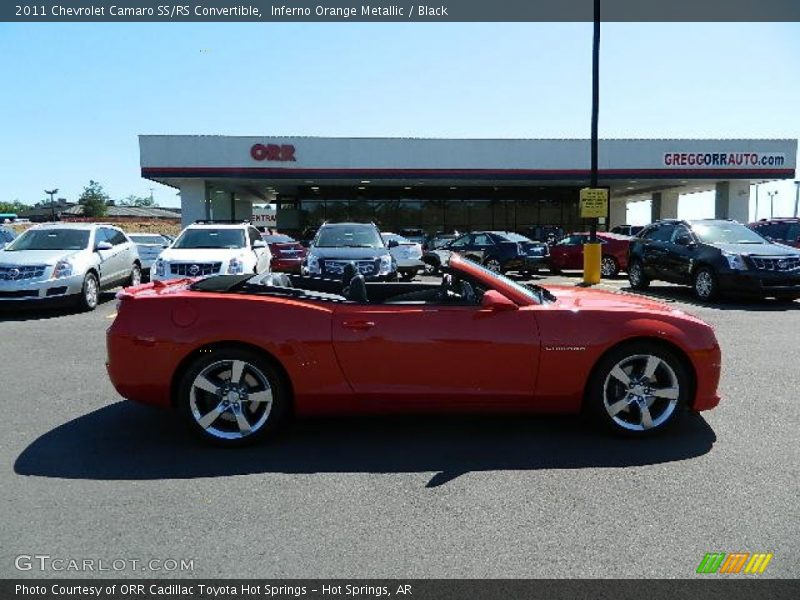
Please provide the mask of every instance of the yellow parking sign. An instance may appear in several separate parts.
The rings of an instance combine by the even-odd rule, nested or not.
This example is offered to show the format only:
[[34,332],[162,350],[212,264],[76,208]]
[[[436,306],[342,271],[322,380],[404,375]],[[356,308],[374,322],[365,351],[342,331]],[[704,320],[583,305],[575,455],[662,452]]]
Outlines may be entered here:
[[580,218],[595,218],[606,217],[608,212],[608,190],[605,188],[584,188],[580,190]]

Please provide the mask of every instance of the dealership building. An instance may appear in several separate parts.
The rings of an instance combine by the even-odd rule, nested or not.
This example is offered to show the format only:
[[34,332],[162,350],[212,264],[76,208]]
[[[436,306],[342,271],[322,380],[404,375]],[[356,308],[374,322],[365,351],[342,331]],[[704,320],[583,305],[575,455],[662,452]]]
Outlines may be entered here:
[[[239,220],[252,218],[253,204],[276,203],[278,229],[297,233],[314,228],[326,220],[374,221],[386,232],[419,227],[429,232],[486,229],[531,232],[538,227],[559,226],[568,231],[589,228],[578,214],[579,189],[590,184],[590,141],[582,139],[477,139],[341,138],[260,136],[143,135],[139,138],[142,176],[180,190],[183,225],[200,219]],[[676,217],[679,194],[715,190],[715,216],[747,222],[751,183],[795,177],[798,140],[742,139],[610,139],[599,142],[599,185],[610,190],[609,212],[601,228],[625,223],[628,202],[651,200],[652,220]]]

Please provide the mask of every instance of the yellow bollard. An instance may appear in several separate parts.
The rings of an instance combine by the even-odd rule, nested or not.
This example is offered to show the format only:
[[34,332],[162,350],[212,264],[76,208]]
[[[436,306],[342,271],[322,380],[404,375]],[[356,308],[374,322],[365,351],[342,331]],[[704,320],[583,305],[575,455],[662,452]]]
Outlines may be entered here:
[[602,244],[598,242],[586,242],[583,247],[583,258],[584,284],[591,285],[599,283],[601,279],[601,266]]

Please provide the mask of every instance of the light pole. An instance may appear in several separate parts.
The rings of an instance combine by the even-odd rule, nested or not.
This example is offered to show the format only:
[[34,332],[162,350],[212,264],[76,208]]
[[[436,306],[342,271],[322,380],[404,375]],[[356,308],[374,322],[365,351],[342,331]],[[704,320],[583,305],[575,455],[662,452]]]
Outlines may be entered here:
[[756,183],[751,184],[755,186],[755,206],[754,221],[758,221],[759,196],[759,185],[756,181]]
[[[592,82],[591,133],[590,149],[591,153],[590,189],[593,196],[598,186],[598,149],[599,85],[599,57],[601,22],[601,0],[594,0],[593,7]],[[602,271],[601,267],[602,263],[601,250],[596,234],[598,221],[597,217],[593,216],[590,219],[590,233],[589,240],[583,245],[583,260],[584,272],[583,285],[592,285],[600,282]],[[606,219],[609,214],[606,210]],[[609,200],[606,194],[606,202]]]
[[54,195],[60,191],[56,188],[57,189],[49,190],[45,190],[44,193],[50,195],[51,217],[51,221],[55,221],[54,199]]
[[774,216],[774,196],[778,194],[777,190],[773,190],[767,192],[770,198],[770,218],[772,219]]

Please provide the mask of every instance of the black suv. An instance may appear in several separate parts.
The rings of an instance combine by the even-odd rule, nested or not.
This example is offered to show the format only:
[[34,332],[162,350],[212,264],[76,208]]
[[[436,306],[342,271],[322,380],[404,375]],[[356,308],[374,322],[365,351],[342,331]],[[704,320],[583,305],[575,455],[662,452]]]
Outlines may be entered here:
[[376,225],[372,223],[351,223],[324,223],[319,229],[309,247],[309,251],[301,268],[304,275],[334,279],[341,279],[346,265],[352,262],[360,274],[368,281],[392,281],[397,279],[397,265],[383,241]]
[[667,220],[657,222],[644,229],[631,243],[629,253],[629,279],[632,289],[646,289],[652,279],[692,285],[695,296],[700,300],[711,301],[726,293],[793,299],[800,297],[800,251],[770,241],[737,221],[708,219],[691,221]]

